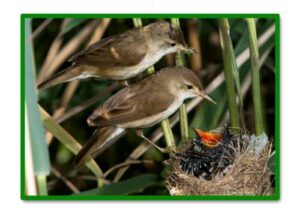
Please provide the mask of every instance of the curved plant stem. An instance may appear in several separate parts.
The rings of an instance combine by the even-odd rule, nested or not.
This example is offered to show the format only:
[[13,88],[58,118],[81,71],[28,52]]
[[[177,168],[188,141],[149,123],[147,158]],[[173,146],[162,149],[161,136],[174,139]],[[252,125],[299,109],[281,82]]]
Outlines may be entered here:
[[[66,131],[45,111],[42,107],[40,107],[40,111],[43,124],[46,129],[50,132],[67,148],[73,153],[76,154],[81,150],[82,146]],[[99,166],[98,166],[94,160],[91,160],[86,162],[86,166],[93,172],[98,179],[98,186],[102,186],[103,184],[102,177],[103,179],[103,173]]]
[[51,169],[52,174],[58,179],[62,181],[70,190],[72,190],[73,193],[80,193],[80,190],[69,180],[64,176],[62,174],[60,171],[53,167]]
[[48,25],[53,21],[53,18],[49,18],[45,20],[32,32],[31,39],[33,40],[42,32],[43,32]]
[[137,164],[141,164],[154,163],[154,161],[150,160],[131,160],[133,161],[125,162],[121,163],[113,166],[113,167],[109,169],[104,173],[104,177],[106,177],[114,171],[120,168],[125,166]]
[[65,112],[61,117],[57,118],[57,123],[61,123],[69,119],[75,115],[83,111],[89,107],[96,103],[102,98],[108,95],[114,91],[120,88],[120,84],[117,82],[115,82],[113,83],[105,88],[106,89],[102,90],[96,95],[80,104],[80,105],[74,107]]

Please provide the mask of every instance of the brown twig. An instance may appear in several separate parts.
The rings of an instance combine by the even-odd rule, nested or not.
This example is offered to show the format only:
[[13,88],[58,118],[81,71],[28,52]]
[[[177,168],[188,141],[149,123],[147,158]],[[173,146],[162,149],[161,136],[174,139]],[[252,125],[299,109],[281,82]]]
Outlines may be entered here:
[[59,172],[56,168],[52,167],[51,166],[51,171],[53,175],[57,177],[59,179],[67,186],[75,193],[80,193],[79,189],[70,181]]
[[150,160],[130,160],[132,161],[125,162],[115,165],[109,169],[104,173],[104,177],[106,177],[111,173],[117,169],[121,168],[122,167],[130,165],[141,164],[154,163],[154,161]]
[[191,57],[191,66],[192,70],[196,73],[198,77],[200,76],[200,72],[202,68],[202,58],[200,42],[199,27],[199,20],[193,19],[189,19],[187,23],[188,25],[188,40],[189,46],[197,50],[198,54],[192,54]]
[[[72,97],[76,90],[79,83],[78,79],[77,81],[73,81],[68,84],[63,95],[63,98],[62,98],[60,107],[54,111],[53,116],[54,119],[56,119],[62,116],[64,113]],[[93,34],[87,46],[92,44],[99,40],[100,40],[107,28],[110,22],[110,19],[103,19],[96,30]],[[49,145],[52,139],[53,139],[53,135],[52,134],[48,132],[46,135],[47,142]]]
[[111,93],[120,87],[119,83],[117,82],[115,82],[109,86],[105,89],[99,92],[98,95],[95,96],[89,99],[77,106],[69,110],[63,115],[61,117],[57,118],[57,122],[60,123],[61,123],[69,119],[75,115],[81,112],[87,108],[91,106],[97,102],[103,97]]
[[[77,80],[74,81],[68,84],[62,97],[60,106],[56,109],[52,115],[53,119],[55,119],[55,120],[63,115],[74,93],[78,85],[79,81]],[[46,140],[48,145],[50,144],[53,138],[53,135],[49,132],[47,132],[46,135]]]
[[52,43],[49,49],[46,57],[38,73],[37,78],[37,82],[41,82],[47,78],[50,74],[48,74],[48,69],[50,65],[53,61],[57,55],[61,47],[62,43],[62,37],[60,37],[60,34],[61,32],[67,24],[69,20],[68,19],[64,19],[62,22],[60,27],[60,31],[55,38]]
[[54,20],[52,19],[45,19],[35,30],[32,34],[31,37],[32,40],[34,40],[47,26]]
[[[47,58],[39,73],[37,80],[38,83],[43,81],[44,80],[54,72],[63,63],[73,54],[75,50],[77,50],[79,46],[94,30],[99,23],[99,20],[96,20],[92,21],[88,24],[75,36],[58,52],[52,53],[51,54],[52,57],[47,61]],[[61,42],[61,38],[59,35],[57,38],[57,42],[55,42],[59,44],[52,44],[55,45],[59,45],[59,47]],[[50,49],[49,53],[51,51],[51,47]]]

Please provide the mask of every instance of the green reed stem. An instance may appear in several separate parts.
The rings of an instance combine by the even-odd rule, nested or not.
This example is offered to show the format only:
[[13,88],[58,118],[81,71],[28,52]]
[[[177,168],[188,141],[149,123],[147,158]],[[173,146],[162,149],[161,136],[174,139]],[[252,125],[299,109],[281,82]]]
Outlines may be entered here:
[[[171,129],[169,119],[165,119],[165,120],[161,122],[161,125],[165,139],[166,143],[168,147],[175,147],[175,142],[172,130]],[[133,18],[133,23],[136,28],[141,28],[143,26],[141,18]],[[155,72],[155,70],[154,66],[152,66],[147,69],[147,74],[151,74]]]
[[231,123],[231,126],[235,127],[239,127],[238,106],[236,102],[236,96],[235,83],[234,74],[236,67],[235,57],[234,57],[232,44],[230,36],[230,28],[229,24],[228,19],[220,19],[219,22],[219,29],[221,44],[223,58],[226,87],[228,104],[229,111]]
[[248,25],[249,37],[250,52],[251,62],[251,67],[252,87],[252,91],[254,110],[255,125],[256,135],[261,135],[264,131],[262,112],[261,94],[260,83],[259,59],[259,54],[257,38],[255,19],[251,18],[247,18],[249,19],[246,19]]
[[142,28],[143,26],[142,19],[140,18],[133,18],[133,21],[134,27],[138,28]]
[[36,178],[38,189],[38,195],[48,195],[47,190],[47,183],[46,176],[42,175],[38,175],[40,176],[36,176]]
[[173,134],[171,128],[170,124],[169,119],[166,119],[161,122],[161,126],[164,136],[167,146],[168,147],[175,147],[175,142]]
[[34,170],[38,187],[38,193],[41,195],[47,195],[47,189],[46,176],[50,174],[50,162],[48,148],[44,135],[44,131],[41,120],[38,110],[35,79],[35,64],[34,59],[33,44],[31,38],[32,33],[31,24],[31,19],[26,18],[25,23],[25,71],[26,75],[25,82],[25,96],[27,111],[29,130],[30,140],[32,152],[32,157],[26,157],[26,159],[32,158],[33,162]]
[[[184,102],[180,107],[179,114],[180,119],[180,123],[181,137],[183,142],[185,142],[187,141],[189,137],[188,124],[187,110],[186,105]],[[176,65],[179,66],[184,66],[186,65],[185,60],[184,53],[180,52],[177,52],[175,57]],[[180,30],[180,22],[178,18],[171,18],[171,22],[173,26],[179,28]]]

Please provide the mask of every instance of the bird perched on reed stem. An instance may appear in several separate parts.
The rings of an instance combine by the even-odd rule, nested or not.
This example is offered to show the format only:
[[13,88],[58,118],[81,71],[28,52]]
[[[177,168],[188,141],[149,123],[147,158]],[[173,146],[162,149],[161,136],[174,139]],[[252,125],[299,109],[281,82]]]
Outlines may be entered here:
[[192,49],[187,47],[187,46],[182,33],[180,29],[170,23],[163,21],[158,21],[141,28],[137,28],[129,30],[121,34],[112,36],[93,44],[86,49],[76,54],[69,59],[71,66],[55,74],[48,79],[38,85],[38,89],[47,88],[65,82],[71,81],[77,79],[83,79],[91,77],[96,77],[100,79],[113,80],[126,80],[130,78],[135,77],[154,64],[165,55],[179,51],[195,52]]
[[[119,137],[127,128],[134,128],[138,130],[155,125],[167,118],[175,112],[186,99],[200,96],[214,103],[214,101],[205,93],[199,80],[192,70],[182,67],[167,67],[157,72],[134,84],[124,88],[109,99],[92,113],[87,120],[89,126],[98,128],[93,135],[84,146],[82,150],[78,154],[74,160],[75,166],[81,166],[84,162],[102,151]],[[163,152],[165,150],[154,144],[149,140],[139,131],[139,136],[150,143]]]

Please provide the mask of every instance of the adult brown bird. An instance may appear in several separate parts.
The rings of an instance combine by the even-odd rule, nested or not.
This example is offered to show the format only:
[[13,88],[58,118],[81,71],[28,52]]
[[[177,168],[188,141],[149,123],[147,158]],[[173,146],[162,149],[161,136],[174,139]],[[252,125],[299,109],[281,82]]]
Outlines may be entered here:
[[48,79],[38,85],[38,89],[46,88],[65,82],[71,81],[77,79],[83,79],[91,77],[97,77],[101,79],[116,80],[125,80],[136,76],[141,73],[150,66],[154,64],[165,55],[171,53],[178,51],[182,51],[193,52],[193,50],[187,47],[182,33],[180,29],[170,23],[163,21],[158,21],[142,28],[137,28],[129,30],[124,33],[106,38],[90,46],[86,49],[76,54],[68,60],[73,64],[64,70],[52,76]]
[[[74,161],[75,166],[80,166],[88,159],[95,156],[120,137],[125,130],[129,128],[141,129],[152,126],[167,118],[175,112],[186,99],[200,96],[214,103],[210,97],[206,95],[199,80],[192,70],[182,67],[167,67],[145,78],[137,83],[124,88],[109,99],[101,106],[95,110],[87,120],[89,126],[98,128],[76,157]],[[138,135],[152,144],[152,142],[143,136],[141,131]],[[154,144],[159,149],[161,149]]]

